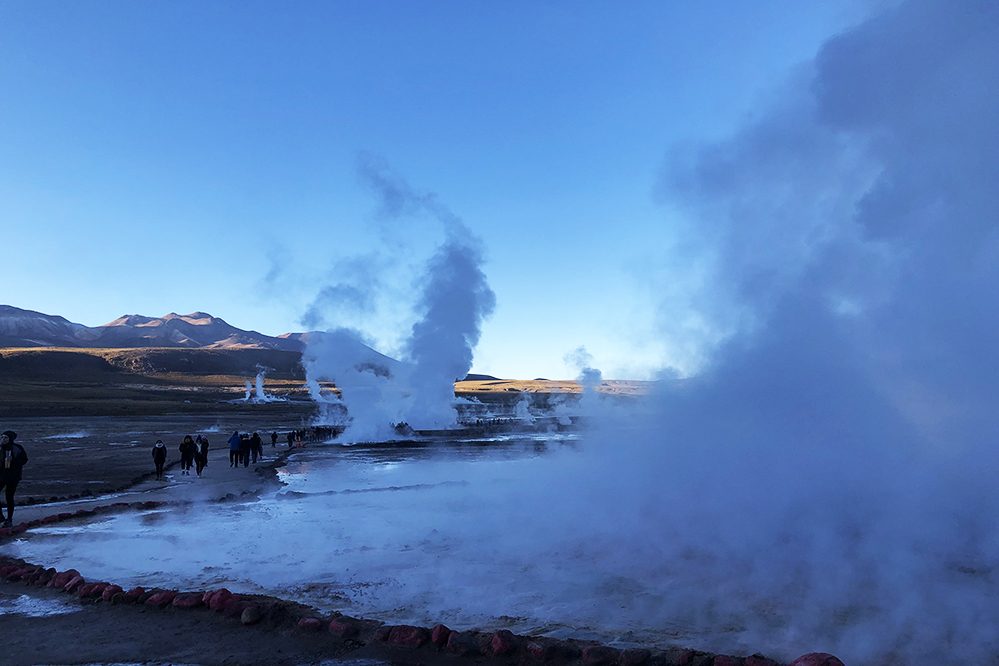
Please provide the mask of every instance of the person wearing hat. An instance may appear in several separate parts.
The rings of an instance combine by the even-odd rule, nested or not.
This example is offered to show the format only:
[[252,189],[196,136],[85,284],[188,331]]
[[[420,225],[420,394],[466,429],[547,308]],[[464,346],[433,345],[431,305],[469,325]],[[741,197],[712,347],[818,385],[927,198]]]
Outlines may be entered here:
[[166,448],[162,440],[157,440],[152,450],[152,455],[156,468],[156,479],[159,480],[163,479],[164,466],[166,459]]
[[9,430],[0,434],[0,488],[5,491],[7,513],[3,523],[3,527],[11,527],[14,509],[14,497],[16,488],[22,477],[22,466],[28,462],[28,457],[23,447],[15,442],[17,436],[15,432]]

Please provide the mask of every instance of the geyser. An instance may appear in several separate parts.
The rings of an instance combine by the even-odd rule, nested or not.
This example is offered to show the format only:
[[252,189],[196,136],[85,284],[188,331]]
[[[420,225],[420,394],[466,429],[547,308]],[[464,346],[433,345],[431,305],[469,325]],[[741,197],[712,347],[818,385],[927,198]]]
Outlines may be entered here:
[[[354,354],[361,334],[343,327],[308,339],[303,361],[309,382],[315,386],[320,379],[334,381],[340,390],[342,403],[347,412],[347,430],[342,437],[346,441],[392,438],[394,425],[403,422],[417,428],[443,428],[456,424],[457,416],[454,406],[454,382],[467,374],[471,367],[473,350],[479,339],[481,322],[494,310],[495,298],[481,268],[483,257],[479,241],[467,226],[431,194],[417,192],[381,162],[366,159],[361,162],[361,176],[377,195],[382,213],[392,217],[420,213],[427,214],[442,225],[444,236],[418,281],[420,297],[416,307],[418,318],[403,346],[403,361],[385,372],[376,372],[369,359]],[[318,302],[311,306],[310,317],[314,317]]]

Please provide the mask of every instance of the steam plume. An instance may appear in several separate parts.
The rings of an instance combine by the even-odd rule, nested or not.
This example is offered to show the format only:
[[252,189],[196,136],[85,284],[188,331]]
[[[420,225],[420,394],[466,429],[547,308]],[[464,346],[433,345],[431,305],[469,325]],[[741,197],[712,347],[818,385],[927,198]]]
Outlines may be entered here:
[[[365,376],[356,389],[362,389],[367,396],[352,395],[349,376],[357,377],[358,359],[346,357],[331,346],[343,336],[341,332],[306,351],[306,367],[311,379],[322,377],[338,381],[351,419],[351,436],[389,434],[392,423],[404,421],[418,427],[444,427],[456,423],[453,384],[470,370],[473,350],[479,339],[481,322],[494,310],[495,298],[481,269],[483,258],[479,241],[463,222],[432,194],[417,192],[382,162],[365,155],[360,162],[359,174],[377,196],[379,213],[383,218],[394,219],[404,215],[428,214],[442,225],[445,237],[428,262],[420,279],[420,297],[416,307],[418,318],[403,346],[405,360],[390,373]],[[374,397],[378,397],[379,405],[366,404]],[[322,307],[318,300],[313,307]]]

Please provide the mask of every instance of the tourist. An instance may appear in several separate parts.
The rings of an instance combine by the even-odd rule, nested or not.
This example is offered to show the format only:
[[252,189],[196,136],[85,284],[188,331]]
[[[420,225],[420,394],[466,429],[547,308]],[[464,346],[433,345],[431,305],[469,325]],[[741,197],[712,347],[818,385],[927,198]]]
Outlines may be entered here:
[[277,440],[278,442],[278,436],[277,432],[272,431],[271,435],[271,439],[272,447],[273,449],[276,445]]
[[3,523],[3,527],[11,527],[14,509],[14,499],[16,488],[22,477],[22,466],[28,462],[28,457],[23,447],[15,442],[17,435],[14,431],[7,430],[0,435],[0,488],[5,491],[7,513]]
[[290,449],[293,447],[294,441],[294,432],[292,431],[288,431],[287,436],[286,436],[288,448]]
[[250,436],[247,434],[241,434],[240,439],[239,448],[240,458],[243,464],[244,468],[249,465],[251,446]]
[[252,457],[252,462],[256,465],[258,458],[262,458],[262,440],[258,433],[254,432],[250,440],[250,450]]
[[199,464],[201,469],[197,472],[200,477],[202,471],[208,464],[209,441],[207,437],[199,435],[197,442],[196,440],[197,448],[196,464]]
[[165,463],[167,454],[165,445],[161,440],[157,440],[152,450],[152,455],[156,470],[156,479],[160,481],[163,477]]
[[232,436],[228,439],[229,451],[230,467],[238,467],[240,460],[240,452],[241,438],[238,430],[233,432]]
[[182,475],[190,475],[190,470],[193,464],[196,448],[193,438],[189,435],[185,435],[179,448],[181,460]]

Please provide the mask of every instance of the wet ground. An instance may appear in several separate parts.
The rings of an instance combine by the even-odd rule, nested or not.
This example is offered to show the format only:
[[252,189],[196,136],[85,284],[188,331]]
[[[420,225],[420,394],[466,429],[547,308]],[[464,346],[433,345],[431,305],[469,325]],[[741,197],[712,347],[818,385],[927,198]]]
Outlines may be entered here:
[[277,418],[271,415],[247,413],[217,417],[158,416],[146,417],[85,417],[9,418],[0,423],[3,430],[12,430],[18,433],[17,442],[25,447],[30,459],[16,493],[19,502],[111,493],[131,484],[154,469],[150,451],[157,439],[163,439],[168,451],[168,464],[179,460],[178,446],[185,435],[203,434],[211,441],[210,461],[227,460],[226,440],[233,430],[265,433],[303,427],[301,417]]
[[[166,585],[180,589],[228,588],[237,592],[266,594],[301,602],[328,613],[334,611],[395,623],[431,625],[441,621],[456,629],[508,628],[517,633],[599,640],[617,645],[666,645],[703,639],[640,611],[658,604],[657,581],[644,579],[611,547],[578,532],[552,533],[562,507],[538,501],[538,486],[572,483],[571,478],[558,478],[578,451],[575,434],[557,433],[513,433],[477,438],[431,438],[424,441],[366,446],[314,446],[295,452],[278,472],[280,483],[249,501],[222,504],[207,502],[102,516],[86,524],[38,527],[1,549],[7,554],[61,568],[75,567],[95,579],[112,580],[125,587]],[[173,471],[165,484],[138,488],[135,492],[158,492],[157,498],[190,499],[198,483]],[[213,478],[245,474],[219,465],[208,469]],[[738,650],[738,646],[714,636],[706,648]]]

